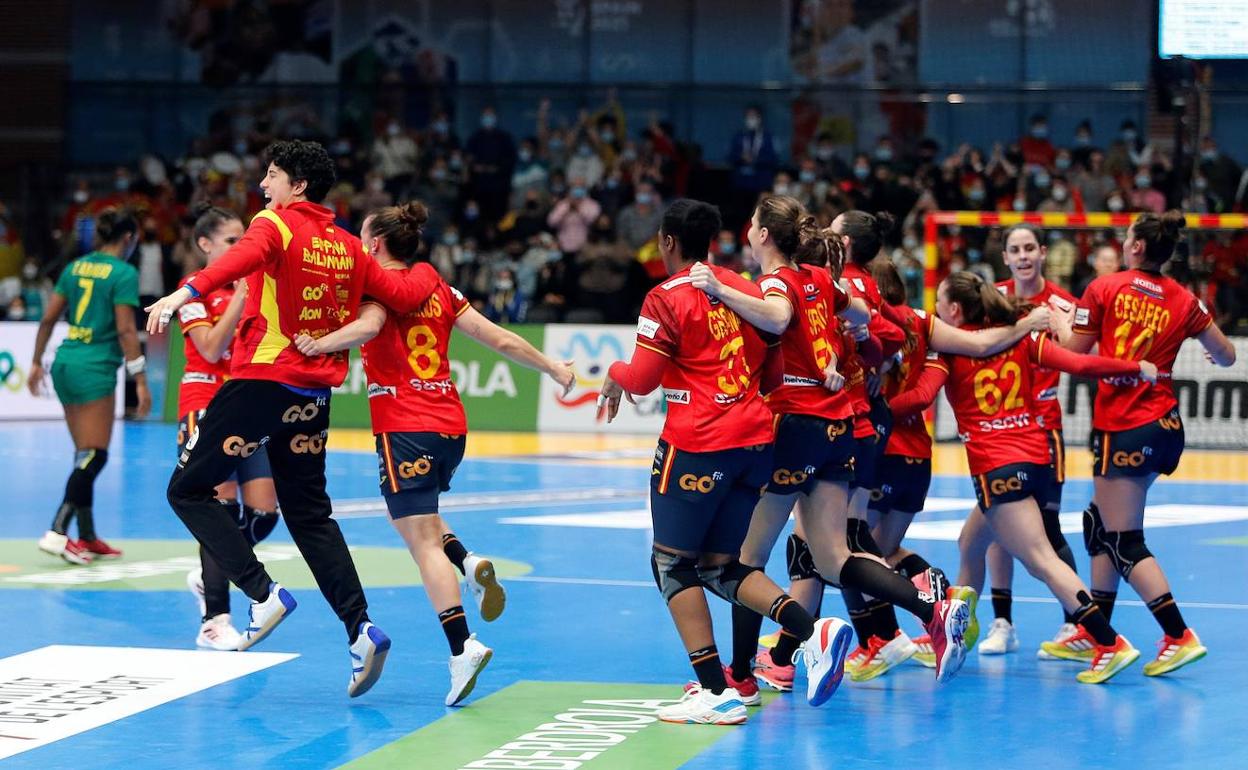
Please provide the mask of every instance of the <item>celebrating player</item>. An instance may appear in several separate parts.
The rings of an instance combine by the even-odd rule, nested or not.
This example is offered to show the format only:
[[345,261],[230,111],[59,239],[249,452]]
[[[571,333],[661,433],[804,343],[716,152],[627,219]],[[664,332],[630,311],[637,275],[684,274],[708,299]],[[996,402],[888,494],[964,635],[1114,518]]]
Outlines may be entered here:
[[[451,686],[444,703],[455,706],[468,696],[493,653],[469,632],[454,569],[464,574],[486,622],[496,619],[504,609],[505,597],[490,560],[467,552],[438,513],[440,493],[447,490],[465,451],[467,425],[465,411],[450,373],[449,346],[453,327],[520,364],[547,374],[568,391],[576,381],[570,363],[551,360],[518,335],[495,325],[470,306],[459,291],[441,281],[424,305],[406,314],[392,313],[376,302],[364,302],[358,320],[318,338],[302,334],[294,339],[298,349],[308,356],[326,355],[362,344],[363,365],[368,381],[369,404],[379,460],[380,484],[392,522],[418,566],[420,577],[449,643]],[[428,261],[427,251],[421,252],[422,228],[429,214],[420,202],[384,208],[365,219],[360,236],[365,249],[387,270],[405,270]]]
[[[37,331],[28,383],[31,394],[41,395],[45,373],[42,361],[55,324],[68,309],[70,325],[68,336],[57,349],[51,369],[52,383],[64,410],[66,421],[75,447],[74,468],[66,483],[64,496],[48,530],[37,543],[39,548],[72,564],[86,565],[94,558],[120,558],[121,553],[96,535],[93,516],[94,482],[107,462],[114,418],[118,368],[124,356],[127,373],[135,380],[138,399],[137,416],[145,416],[152,406],[145,373],[146,362],[138,340],[134,310],[138,305],[138,273],[127,261],[137,245],[138,223],[128,211],[107,208],[97,216],[95,229],[98,249],[68,264],[59,277]],[[68,537],[69,524],[77,518],[78,539]]]

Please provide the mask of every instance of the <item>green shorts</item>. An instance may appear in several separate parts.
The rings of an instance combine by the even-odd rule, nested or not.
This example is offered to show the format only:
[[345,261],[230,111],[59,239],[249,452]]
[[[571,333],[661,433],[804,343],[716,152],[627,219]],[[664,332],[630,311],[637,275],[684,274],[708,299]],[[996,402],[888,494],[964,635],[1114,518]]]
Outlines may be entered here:
[[56,394],[61,403],[66,405],[86,403],[112,395],[117,388],[117,372],[120,362],[115,360],[107,361],[77,361],[70,363],[56,359],[51,366],[51,377]]

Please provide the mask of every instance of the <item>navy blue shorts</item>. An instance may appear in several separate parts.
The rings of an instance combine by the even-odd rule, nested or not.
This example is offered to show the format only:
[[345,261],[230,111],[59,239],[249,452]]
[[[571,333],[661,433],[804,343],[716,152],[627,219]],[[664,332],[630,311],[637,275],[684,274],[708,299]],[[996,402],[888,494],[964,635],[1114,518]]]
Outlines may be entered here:
[[[272,473],[265,445],[260,445],[255,452],[241,461],[237,466],[234,472],[227,481],[234,481],[241,485],[259,479],[272,479]],[[206,410],[200,410],[186,414],[179,422],[177,440],[178,454],[181,455],[189,438],[197,429],[198,423],[203,417]]]
[[787,414],[779,416],[773,448],[773,469],[766,491],[781,495],[810,492],[817,481],[848,482],[854,478],[854,455],[856,446],[852,434],[852,420],[832,420],[810,415]]
[[893,511],[915,514],[922,510],[930,487],[932,471],[930,458],[915,458],[886,454],[880,460],[876,476],[877,486],[872,489],[869,508],[881,513]]
[[1092,443],[1094,464],[1093,475],[1107,477],[1141,477],[1156,473],[1169,475],[1177,469],[1185,444],[1185,432],[1178,409],[1176,408],[1160,419],[1132,429],[1117,432],[1093,431]]
[[879,465],[892,430],[893,418],[886,401],[880,397],[871,400],[868,416],[875,434],[856,439],[857,445],[855,451],[855,476],[850,485],[851,489],[863,488],[870,490],[877,488],[879,482],[878,475]]
[[1061,430],[1047,430],[1046,433],[1048,441],[1050,454],[1050,484],[1045,500],[1045,507],[1052,510],[1060,510],[1063,489],[1065,478],[1065,450],[1064,437]]
[[1051,472],[1049,466],[1036,463],[1012,463],[991,470],[986,473],[974,476],[974,482],[977,500],[981,509],[986,512],[993,506],[1025,499],[1031,497],[1035,499],[1039,507],[1044,509],[1046,501],[1045,497],[1049,489]]
[[756,506],[772,469],[772,445],[768,444],[710,452],[686,452],[660,440],[655,453],[650,486],[651,515],[655,544],[684,552],[738,555]]
[[450,489],[450,482],[464,455],[466,436],[424,432],[395,432],[375,435],[379,463],[380,486],[392,520],[414,515],[438,514],[440,493]]

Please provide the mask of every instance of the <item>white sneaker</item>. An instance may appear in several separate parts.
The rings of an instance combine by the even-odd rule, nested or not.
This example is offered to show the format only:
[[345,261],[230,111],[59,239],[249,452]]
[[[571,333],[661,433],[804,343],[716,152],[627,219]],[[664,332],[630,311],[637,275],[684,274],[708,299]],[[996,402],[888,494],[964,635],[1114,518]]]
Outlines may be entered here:
[[242,635],[232,626],[230,614],[224,613],[213,617],[203,622],[196,639],[196,647],[222,651],[236,651],[242,641]]
[[[1069,623],[1063,623],[1051,641],[1055,643],[1060,643],[1068,639],[1079,631],[1076,625]],[[1058,660],[1059,658],[1046,652],[1042,646],[1037,651],[1037,658],[1043,660]]]
[[978,646],[978,652],[982,655],[999,655],[1017,651],[1020,646],[1014,626],[1008,621],[1003,618],[994,618],[986,637]]
[[80,545],[78,541],[72,540],[66,535],[57,533],[48,529],[38,542],[38,548],[44,552],[61,558],[68,563],[82,566],[89,565],[92,560],[92,554]]
[[262,602],[251,602],[249,609],[249,623],[243,633],[243,638],[238,647],[240,651],[248,649],[264,639],[288,616],[296,609],[297,603],[292,594],[275,582],[270,584],[270,595]]
[[367,693],[380,677],[391,645],[391,640],[378,628],[369,621],[361,624],[356,642],[350,645],[349,652],[352,664],[352,672],[347,691],[349,696],[353,698]]
[[449,660],[449,667],[451,686],[445,700],[445,706],[455,706],[471,693],[475,686],[478,676],[492,658],[493,651],[478,641],[473,633],[465,643],[463,652],[458,655],[452,655]]
[[853,646],[854,631],[849,624],[837,618],[821,618],[815,622],[813,635],[805,643],[802,654],[807,673],[808,685],[808,702],[813,706],[819,706],[828,700],[838,687],[844,675],[845,657]]
[[470,554],[464,559],[465,580],[476,602],[483,621],[490,622],[499,617],[505,608],[506,596],[502,586],[498,583],[493,564],[489,559]]
[[202,568],[197,567],[187,572],[186,581],[188,588],[194,596],[197,602],[199,610],[199,615],[202,619],[206,614],[206,605],[204,595],[204,587],[202,577]]
[[695,687],[687,690],[675,704],[661,708],[657,713],[660,720],[671,723],[690,724],[728,725],[743,724],[747,718],[747,712],[735,688],[726,688],[721,694],[717,695],[700,687]]

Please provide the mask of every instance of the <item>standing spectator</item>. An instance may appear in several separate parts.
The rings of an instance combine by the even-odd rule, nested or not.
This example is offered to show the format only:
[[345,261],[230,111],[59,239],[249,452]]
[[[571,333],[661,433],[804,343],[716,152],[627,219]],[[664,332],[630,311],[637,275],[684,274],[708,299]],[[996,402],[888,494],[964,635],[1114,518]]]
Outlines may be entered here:
[[577,281],[573,304],[581,312],[583,322],[627,323],[633,307],[627,290],[631,268],[637,264],[631,249],[615,236],[610,219],[604,214],[596,220],[589,236],[589,241],[576,261]]
[[618,219],[618,236],[635,254],[644,244],[655,238],[662,220],[661,206],[653,186],[647,181],[638,185],[634,202],[621,210]]
[[1020,139],[1019,146],[1023,156],[1023,161],[1026,166],[1048,169],[1052,168],[1057,154],[1056,148],[1049,139],[1049,134],[1047,120],[1043,115],[1032,115],[1028,135]]
[[748,217],[760,193],[768,189],[774,178],[779,162],[772,135],[765,129],[761,110],[754,105],[746,109],[744,116],[744,128],[733,136],[726,159],[732,171],[732,197],[730,209],[729,222],[734,224]]
[[416,142],[405,132],[397,120],[392,120],[387,124],[385,136],[374,143],[372,152],[374,166],[384,179],[386,189],[394,198],[401,199],[407,197],[419,161],[419,151]]
[[589,197],[585,179],[578,177],[572,179],[572,187],[568,195],[557,202],[547,219],[548,226],[555,229],[558,246],[565,255],[576,255],[587,242],[590,227],[602,212],[598,203]]
[[513,207],[518,207],[526,199],[528,192],[535,192],[544,191],[547,185],[549,175],[543,162],[536,154],[536,140],[532,138],[526,138],[522,142],[517,154],[517,158],[511,181]]
[[1220,152],[1214,139],[1206,135],[1201,142],[1198,167],[1200,176],[1208,181],[1208,189],[1212,196],[1223,201],[1233,201],[1241,176],[1241,170],[1238,164],[1228,156]]
[[1104,164],[1105,160],[1104,152],[1094,149],[1088,154],[1088,167],[1079,169],[1072,178],[1073,185],[1078,189],[1083,200],[1085,211],[1107,211],[1107,198],[1116,186],[1114,178],[1106,172]]
[[1155,188],[1152,183],[1151,173],[1148,166],[1141,165],[1137,169],[1133,180],[1134,186],[1131,197],[1132,210],[1143,211],[1150,211],[1159,215],[1166,210],[1166,200],[1165,195]]
[[461,179],[459,175],[452,174],[447,158],[438,158],[433,161],[427,177],[415,188],[413,197],[425,203],[429,211],[430,217],[427,227],[433,233],[439,232],[453,220],[457,204],[461,194]]
[[486,304],[485,316],[492,322],[503,324],[521,322],[524,317],[524,299],[517,288],[514,272],[510,268],[504,267],[499,270],[493,282],[493,286]]
[[393,195],[386,190],[386,181],[382,174],[376,171],[371,171],[365,177],[364,189],[353,195],[350,201],[350,209],[359,222],[362,217],[370,212],[392,205],[394,201]]
[[25,307],[26,315],[24,320],[31,321],[39,321],[43,316],[44,310],[52,290],[52,284],[46,276],[42,274],[38,262],[33,258],[27,258],[22,269],[20,292]]
[[486,107],[482,112],[479,129],[468,139],[465,149],[469,158],[469,183],[470,193],[480,204],[483,218],[492,223],[497,222],[507,210],[512,175],[516,162],[517,153],[512,135],[498,126],[497,115],[493,107]]
[[1060,176],[1052,179],[1046,195],[1040,202],[1036,208],[1037,211],[1046,212],[1063,212],[1070,213],[1075,211],[1074,203],[1070,195],[1066,179]]
[[594,199],[598,201],[603,211],[614,221],[629,199],[633,197],[634,193],[632,186],[626,183],[625,175],[619,166],[611,170],[599,186],[595,187],[592,192]]
[[1078,165],[1085,169],[1090,167],[1090,154],[1100,151],[1093,145],[1092,136],[1092,127],[1090,121],[1084,120],[1076,127],[1073,140],[1073,147],[1070,154],[1073,165]]
[[136,255],[139,274],[139,291],[140,307],[145,307],[166,294],[164,274],[166,257],[166,249],[160,241],[157,222],[149,216],[143,219],[140,243]]
[[1120,128],[1119,139],[1111,144],[1105,161],[1105,172],[1113,176],[1129,175],[1138,166],[1151,164],[1152,147],[1140,134],[1134,120],[1127,119],[1123,121]]
[[439,159],[448,159],[452,153],[460,149],[460,143],[451,126],[449,116],[445,111],[439,111],[434,115],[425,138],[428,157],[428,165],[432,165],[433,161]]
[[460,244],[458,228],[453,224],[449,224],[443,231],[439,240],[431,249],[430,260],[444,280],[454,285],[458,285],[458,270],[466,261],[463,256],[463,248]]
[[587,134],[582,134],[576,146],[575,154],[567,161],[566,174],[568,178],[582,178],[588,187],[596,187],[602,179],[605,173],[605,165],[599,154],[595,152],[593,144]]

